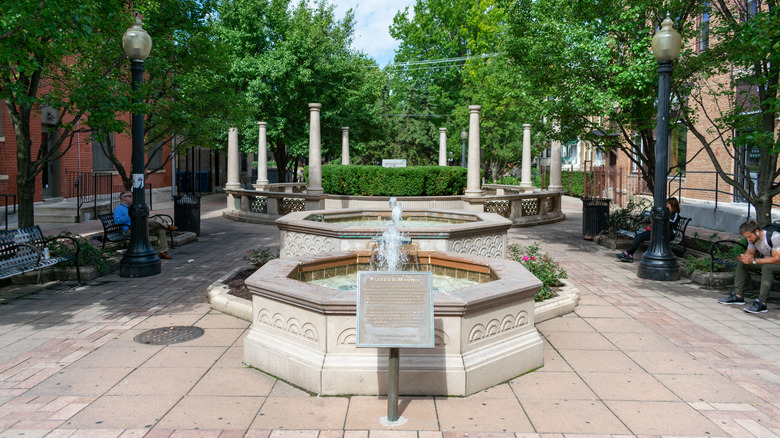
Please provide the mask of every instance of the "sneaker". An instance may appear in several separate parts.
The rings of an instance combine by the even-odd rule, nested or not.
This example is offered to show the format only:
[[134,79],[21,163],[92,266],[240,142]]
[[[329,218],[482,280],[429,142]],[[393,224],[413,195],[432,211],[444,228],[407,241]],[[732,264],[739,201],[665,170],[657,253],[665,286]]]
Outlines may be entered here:
[[760,300],[757,299],[748,307],[744,309],[746,312],[753,313],[764,313],[768,311],[766,305],[761,303]]
[[619,258],[621,262],[632,263],[633,263],[633,256],[628,254],[624,254],[623,256]]
[[628,255],[627,254],[626,252],[622,252],[617,254],[616,253],[616,257],[619,259],[623,259],[622,258]]
[[729,305],[743,305],[745,304],[744,297],[740,296],[737,296],[735,292],[732,292],[728,297],[722,298],[718,300],[719,303]]

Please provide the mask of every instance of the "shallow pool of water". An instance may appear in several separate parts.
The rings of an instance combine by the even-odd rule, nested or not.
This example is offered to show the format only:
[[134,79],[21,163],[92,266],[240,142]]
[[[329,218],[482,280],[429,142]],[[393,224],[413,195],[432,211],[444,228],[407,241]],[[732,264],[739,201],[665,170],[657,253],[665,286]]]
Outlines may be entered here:
[[[481,284],[477,281],[463,278],[455,278],[447,275],[433,274],[433,292],[447,292]],[[329,288],[344,291],[357,291],[357,272],[352,274],[340,275],[327,278],[307,281],[310,283]]]

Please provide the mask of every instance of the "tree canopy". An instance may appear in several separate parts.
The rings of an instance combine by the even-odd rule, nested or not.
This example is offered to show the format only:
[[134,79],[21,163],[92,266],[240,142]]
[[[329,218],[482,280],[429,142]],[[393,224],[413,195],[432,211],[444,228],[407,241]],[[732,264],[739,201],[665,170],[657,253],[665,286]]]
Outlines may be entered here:
[[294,168],[296,158],[306,158],[308,154],[309,103],[321,103],[322,148],[324,156],[334,158],[341,152],[341,127],[349,125],[351,147],[370,141],[381,128],[380,98],[384,83],[384,77],[367,56],[350,48],[354,30],[354,18],[351,11],[341,20],[334,16],[334,7],[321,0],[313,5],[303,1],[293,5],[289,0],[228,0],[221,3],[217,26],[219,41],[228,48],[232,61],[228,73],[229,84],[248,102],[247,111],[237,122],[241,136],[241,148],[246,152],[257,152],[257,121],[267,121],[267,141],[281,176]]

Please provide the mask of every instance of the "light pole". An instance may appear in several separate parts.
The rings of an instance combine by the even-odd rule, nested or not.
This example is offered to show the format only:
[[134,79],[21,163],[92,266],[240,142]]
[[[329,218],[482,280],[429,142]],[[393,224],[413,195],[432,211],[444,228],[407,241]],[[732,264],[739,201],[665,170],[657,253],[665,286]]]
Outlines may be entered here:
[[654,178],[654,204],[651,210],[652,223],[650,244],[639,265],[637,276],[641,278],[663,281],[672,281],[680,278],[680,271],[678,263],[669,246],[669,212],[666,206],[666,182],[668,165],[670,86],[673,59],[678,55],[681,48],[681,38],[679,34],[673,27],[673,23],[667,14],[661,25],[661,29],[656,32],[652,40],[652,51],[658,61],[659,85],[655,154],[656,158]]
[[[129,209],[129,214],[131,219],[129,247],[120,262],[120,277],[144,277],[159,274],[161,270],[161,262],[157,253],[150,245],[147,226],[149,211],[145,202],[144,185],[144,115],[140,113],[133,113],[131,126],[132,138],[132,159],[131,163],[133,202]],[[143,82],[144,68],[144,62],[151,50],[152,44],[151,38],[142,27],[141,20],[136,16],[136,21],[125,33],[122,38],[122,46],[131,63],[133,103],[138,104],[141,100],[136,93],[140,88]]]
[[463,129],[460,135],[462,140],[462,152],[461,163],[461,167],[466,167],[466,142],[468,138],[468,132],[464,129]]

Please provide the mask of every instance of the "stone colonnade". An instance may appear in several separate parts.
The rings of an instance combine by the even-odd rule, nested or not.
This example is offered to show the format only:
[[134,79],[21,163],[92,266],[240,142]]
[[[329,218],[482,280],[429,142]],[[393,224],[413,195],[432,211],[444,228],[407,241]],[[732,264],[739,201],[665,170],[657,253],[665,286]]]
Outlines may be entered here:
[[[480,160],[481,156],[479,114],[482,106],[472,104],[469,108],[468,159],[466,197],[482,197],[480,178]],[[322,187],[321,149],[320,103],[310,103],[309,166],[309,179],[306,193],[317,195],[325,193]],[[226,189],[239,189],[240,155],[238,145],[238,129],[232,126],[229,131],[228,148],[228,171]],[[258,190],[263,190],[270,184],[267,175],[267,122],[258,122],[259,130],[258,159],[258,178],[254,186]],[[531,175],[531,124],[524,124],[523,138],[522,169],[520,187],[527,190],[532,188]],[[562,190],[561,142],[553,141],[551,145],[550,183],[549,191]],[[439,155],[439,166],[447,166],[447,152],[446,148],[447,128],[440,128]],[[342,165],[350,164],[349,151],[349,127],[342,127]]]

